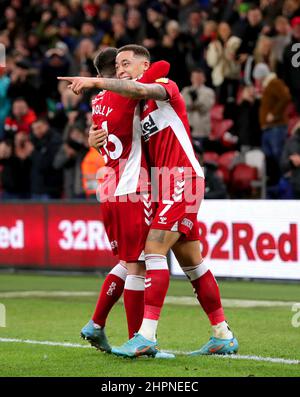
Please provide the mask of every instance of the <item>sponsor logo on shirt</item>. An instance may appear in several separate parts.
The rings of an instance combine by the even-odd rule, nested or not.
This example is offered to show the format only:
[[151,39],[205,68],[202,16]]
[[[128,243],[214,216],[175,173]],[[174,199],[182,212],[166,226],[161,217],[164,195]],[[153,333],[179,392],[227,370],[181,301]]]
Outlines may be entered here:
[[142,135],[145,141],[148,141],[150,137],[158,132],[159,132],[159,130],[150,114],[142,120]]

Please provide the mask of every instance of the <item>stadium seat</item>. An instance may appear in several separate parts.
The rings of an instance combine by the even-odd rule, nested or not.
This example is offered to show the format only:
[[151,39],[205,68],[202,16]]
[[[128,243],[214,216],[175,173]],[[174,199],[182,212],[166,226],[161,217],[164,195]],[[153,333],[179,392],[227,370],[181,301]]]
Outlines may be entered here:
[[211,132],[209,138],[212,140],[217,140],[222,139],[224,135],[233,125],[233,121],[229,119],[224,119],[226,120],[212,120],[211,128]]
[[255,183],[258,179],[258,169],[249,165],[245,163],[240,163],[235,165],[231,173],[230,186],[230,192],[233,198],[253,198],[253,193],[255,190]]
[[295,129],[300,127],[300,117],[298,116],[297,116],[289,119],[288,124],[288,136],[292,136],[293,134]]
[[220,172],[222,173],[224,182],[227,184],[229,183],[231,170],[232,170],[235,164],[239,161],[240,153],[237,151],[228,151],[219,156],[218,164]]
[[285,112],[288,119],[294,118],[296,117],[300,117],[300,116],[297,112],[295,105],[293,102],[290,102],[287,106]]
[[244,156],[246,164],[257,169],[258,173],[258,179],[257,181],[253,181],[253,186],[260,188],[261,195],[261,199],[266,197],[266,162],[264,153],[259,149],[254,149],[246,152]]
[[205,152],[203,158],[203,162],[206,163],[213,163],[218,164],[219,159],[219,155],[215,152]]
[[213,106],[210,112],[210,116],[212,121],[217,120],[223,120],[224,106],[219,104],[217,104]]
[[235,163],[235,159],[236,161],[240,154],[238,151],[229,151],[224,153],[219,156],[218,164],[220,168],[232,169]]

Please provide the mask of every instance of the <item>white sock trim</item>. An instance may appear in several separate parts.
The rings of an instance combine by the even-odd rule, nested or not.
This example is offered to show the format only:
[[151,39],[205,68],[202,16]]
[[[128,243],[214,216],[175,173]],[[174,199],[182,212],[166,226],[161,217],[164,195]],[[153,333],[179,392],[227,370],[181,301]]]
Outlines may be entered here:
[[233,334],[229,327],[227,322],[225,321],[222,322],[217,324],[218,325],[212,326],[213,336],[217,338],[224,339],[231,339],[233,338]]
[[140,329],[139,332],[139,333],[147,339],[154,342],[156,341],[156,332],[157,330],[158,322],[159,321],[155,320],[144,318]]
[[122,265],[123,264],[118,263],[110,272],[109,274],[112,274],[120,278],[125,281],[127,276],[127,268]]
[[183,267],[182,269],[191,282],[203,276],[209,269],[202,261],[199,265],[195,266],[187,267]]
[[124,289],[129,290],[140,291],[144,291],[145,287],[145,279],[143,276],[133,275],[128,275],[126,278]]
[[168,270],[168,265],[166,256],[157,254],[147,254],[149,255],[145,255],[146,270]]

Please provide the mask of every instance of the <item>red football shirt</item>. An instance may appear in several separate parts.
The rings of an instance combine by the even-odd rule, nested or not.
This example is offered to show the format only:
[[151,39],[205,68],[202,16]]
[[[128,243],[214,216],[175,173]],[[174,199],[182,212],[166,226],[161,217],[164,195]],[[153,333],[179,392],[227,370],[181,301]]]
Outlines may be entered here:
[[[96,96],[92,103],[92,114],[93,122],[100,128],[107,130],[108,134],[108,140],[106,145],[100,150],[106,161],[106,169],[107,173],[105,181],[106,187],[109,191],[108,195],[118,196],[141,191],[149,191],[149,186],[148,169],[144,154],[142,150],[141,137],[140,108],[139,100],[123,97],[116,93],[108,91],[103,91]],[[166,75],[169,69],[169,64],[163,60],[152,65],[139,81],[142,82],[153,82],[158,77]]]
[[142,132],[145,144],[145,148],[150,166],[160,168],[165,167],[170,170],[174,169],[178,169],[178,178],[181,178],[180,174],[185,173],[185,176],[198,176],[204,178],[203,171],[195,155],[191,140],[190,130],[184,101],[175,82],[165,78],[156,80],[156,83],[162,85],[168,93],[168,100],[163,101],[151,100],[147,100],[143,108],[141,116]]

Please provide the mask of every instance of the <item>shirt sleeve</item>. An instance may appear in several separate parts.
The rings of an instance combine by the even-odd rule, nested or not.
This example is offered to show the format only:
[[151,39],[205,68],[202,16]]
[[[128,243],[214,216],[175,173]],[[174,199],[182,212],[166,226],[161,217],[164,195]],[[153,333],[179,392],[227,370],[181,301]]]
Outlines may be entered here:
[[156,79],[167,76],[169,72],[170,68],[170,64],[168,62],[161,60],[163,61],[154,62],[147,71],[145,71],[143,75],[138,81],[138,82],[143,83],[153,83]]
[[177,99],[180,95],[179,89],[176,83],[173,81],[169,79],[165,78],[163,78],[155,80],[155,84],[158,84],[165,88],[166,91],[168,96],[168,100],[170,100]]

